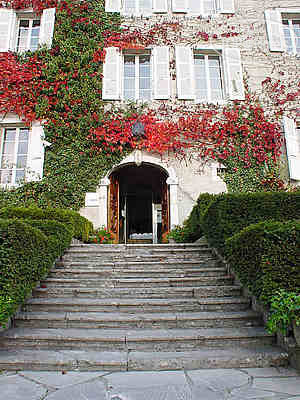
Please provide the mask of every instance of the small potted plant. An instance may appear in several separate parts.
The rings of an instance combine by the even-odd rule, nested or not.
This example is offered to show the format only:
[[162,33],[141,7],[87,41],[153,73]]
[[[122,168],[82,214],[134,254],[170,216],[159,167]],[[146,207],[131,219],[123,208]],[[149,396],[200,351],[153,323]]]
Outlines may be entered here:
[[267,328],[270,333],[280,332],[283,334],[287,334],[288,329],[293,326],[293,331],[297,346],[300,346],[300,295],[294,292],[290,292],[283,289],[280,289],[272,296],[270,308],[271,315],[267,323]]

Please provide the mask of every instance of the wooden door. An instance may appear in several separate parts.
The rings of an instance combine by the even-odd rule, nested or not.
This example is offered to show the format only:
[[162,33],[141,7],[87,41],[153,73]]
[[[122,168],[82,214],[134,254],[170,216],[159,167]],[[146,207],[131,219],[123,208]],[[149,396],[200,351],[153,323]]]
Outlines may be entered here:
[[119,243],[119,181],[117,177],[113,175],[112,175],[110,179],[109,194],[109,201],[108,224],[108,228],[113,234],[115,238],[114,243]]
[[165,180],[162,183],[162,235],[169,231],[169,191],[168,186]]

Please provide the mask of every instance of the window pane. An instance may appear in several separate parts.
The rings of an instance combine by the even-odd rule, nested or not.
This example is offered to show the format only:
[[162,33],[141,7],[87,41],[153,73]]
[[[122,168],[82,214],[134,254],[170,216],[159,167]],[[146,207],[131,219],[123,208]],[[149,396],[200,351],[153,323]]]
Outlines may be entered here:
[[27,154],[28,148],[28,142],[19,142],[18,147],[18,154]]
[[124,10],[126,13],[133,14],[135,13],[135,0],[124,0]]
[[196,99],[199,100],[207,100],[208,95],[207,86],[207,79],[205,65],[205,56],[203,55],[195,55],[194,60],[195,64],[195,68],[196,90]]
[[0,170],[0,183],[3,184],[7,184],[11,183],[12,175],[12,170]]
[[222,89],[221,71],[220,60],[218,56],[209,56],[209,72],[210,76],[211,96],[211,101],[214,101],[219,100],[223,98]]
[[17,46],[17,50],[22,51],[27,49],[28,44],[28,40],[30,21],[28,20],[20,20],[19,27],[18,41]]
[[25,171],[23,168],[22,170],[17,170],[16,172],[16,176],[15,181],[18,185],[18,183],[22,183],[24,181],[25,175]]
[[27,156],[25,155],[21,155],[23,156],[18,156],[17,159],[16,168],[25,168],[26,166],[27,160]]
[[16,133],[16,129],[5,129],[5,133],[4,142],[9,141],[15,142],[13,141],[15,141]]
[[29,131],[28,129],[20,129],[19,134],[19,140],[22,141],[26,141],[24,140],[28,141]]
[[5,168],[4,169],[8,168],[12,168],[13,166],[13,156],[7,155],[8,156],[4,155],[2,157],[1,164],[1,168]]
[[139,98],[149,100],[151,97],[151,80],[150,59],[150,55],[141,55],[143,56],[139,56]]

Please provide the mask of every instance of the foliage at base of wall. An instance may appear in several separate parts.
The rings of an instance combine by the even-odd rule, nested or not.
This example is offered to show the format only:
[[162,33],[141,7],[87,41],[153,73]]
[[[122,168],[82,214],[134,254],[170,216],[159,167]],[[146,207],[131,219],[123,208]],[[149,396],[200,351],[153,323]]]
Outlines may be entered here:
[[[50,220],[62,223],[68,226],[71,232],[72,237],[76,238],[83,241],[86,241],[93,230],[93,226],[91,222],[74,211],[66,209],[58,209],[52,208],[42,209],[35,207],[28,208],[20,207],[7,207],[3,208],[0,208],[0,218],[11,219],[19,219],[27,221],[34,226],[36,226],[36,220]],[[48,231],[44,226],[45,233],[51,234],[52,230],[57,234],[56,228],[48,224],[47,227]]]
[[169,232],[168,237],[179,243],[186,243],[193,242],[200,238],[204,233],[204,232],[201,226],[201,219],[205,211],[210,204],[220,195],[217,194],[203,193],[198,196],[197,202],[194,206],[188,218],[184,221],[183,226],[176,226]]
[[300,191],[291,193],[283,192],[269,192],[237,194],[224,194],[220,195],[209,205],[200,221],[201,226],[209,243],[223,253],[226,239],[227,239],[244,228],[251,224],[269,220],[283,221],[287,220],[300,218]]
[[46,276],[56,258],[61,255],[64,249],[69,246],[72,236],[72,230],[69,225],[56,221],[42,220],[28,220],[6,219],[0,218],[0,268],[1,272],[0,277],[0,326],[5,326],[7,321],[30,294],[32,289],[36,286],[37,282]]
[[272,297],[277,290],[282,289],[287,291],[300,293],[300,222],[294,220],[281,222],[275,221],[262,222],[250,225],[228,239],[226,241],[225,253],[226,259],[237,275],[243,285],[247,287],[252,294],[265,304],[269,305]]

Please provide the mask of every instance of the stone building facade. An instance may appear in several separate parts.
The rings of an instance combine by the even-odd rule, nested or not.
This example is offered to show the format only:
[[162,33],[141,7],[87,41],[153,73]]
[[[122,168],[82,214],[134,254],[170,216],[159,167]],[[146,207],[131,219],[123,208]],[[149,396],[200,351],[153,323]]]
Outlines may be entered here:
[[[112,46],[107,48],[103,71],[103,88],[102,97],[108,111],[112,105],[123,104],[129,101],[146,102],[162,120],[168,115],[174,120],[209,106],[221,107],[234,100],[244,100],[248,91],[257,93],[264,108],[273,112],[276,107],[280,109],[285,145],[283,157],[286,167],[284,172],[293,184],[300,184],[300,104],[286,100],[282,108],[279,99],[276,104],[262,91],[262,82],[269,78],[285,83],[286,94],[299,92],[300,48],[300,6],[298,0],[169,0],[105,0],[105,11],[119,13],[124,17],[123,26],[147,38],[148,45],[141,48],[120,49]],[[218,174],[221,164],[214,162],[202,164],[192,153],[183,162],[171,156],[163,157],[141,150],[135,150],[107,173],[101,181],[96,192],[86,194],[85,206],[80,212],[92,221],[96,227],[104,225],[115,231],[118,242],[129,242],[133,240],[160,241],[162,233],[183,222],[189,214],[201,192],[218,193],[226,191],[226,186]],[[8,33],[0,38],[1,51],[29,45],[22,36],[21,22],[27,24],[32,40],[51,46],[55,16],[53,9],[45,10],[39,22],[35,22],[34,16],[0,9],[0,31]],[[41,178],[45,142],[40,138],[34,145],[26,144],[31,168]],[[12,121],[13,116],[7,116],[1,123],[1,128],[15,130],[20,137],[26,135],[19,120]],[[2,135],[2,159],[10,137]],[[8,173],[14,176],[19,172],[14,169]],[[2,184],[6,180],[2,172]]]

